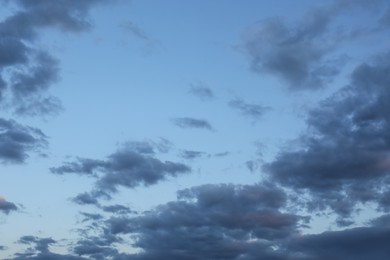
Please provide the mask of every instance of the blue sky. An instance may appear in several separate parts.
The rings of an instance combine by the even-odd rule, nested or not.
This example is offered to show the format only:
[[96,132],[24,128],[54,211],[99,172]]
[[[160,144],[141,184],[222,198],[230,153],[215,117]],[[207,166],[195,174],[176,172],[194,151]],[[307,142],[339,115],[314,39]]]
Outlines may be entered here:
[[390,253],[387,245],[390,240],[389,215],[390,204],[388,184],[390,180],[389,48],[390,6],[385,0],[295,1],[227,1],[18,0],[0,2],[0,259],[369,259],[385,259]]

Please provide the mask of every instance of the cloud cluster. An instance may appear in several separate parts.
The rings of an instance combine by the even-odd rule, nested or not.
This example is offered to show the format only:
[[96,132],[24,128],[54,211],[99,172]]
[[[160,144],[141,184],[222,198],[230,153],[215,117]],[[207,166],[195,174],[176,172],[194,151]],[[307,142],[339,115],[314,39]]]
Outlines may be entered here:
[[96,196],[98,197],[107,193],[116,193],[119,187],[133,188],[142,185],[147,186],[155,184],[170,177],[175,177],[189,172],[190,168],[185,164],[168,161],[163,162],[154,157],[154,150],[149,144],[136,142],[138,143],[127,143],[126,145],[110,155],[104,160],[89,159],[79,158],[75,161],[66,163],[61,166],[51,168],[51,173],[60,174],[74,173],[82,175],[93,176],[97,178],[96,185],[96,190],[93,194],[87,193],[81,194],[76,197],[74,201],[84,204],[95,204]]
[[264,166],[273,180],[294,190],[306,191],[312,196],[311,207],[316,208],[330,207],[341,215],[349,215],[357,203],[375,202],[383,209],[390,209],[390,202],[387,198],[390,193],[388,186],[390,179],[390,106],[388,100],[390,100],[390,79],[389,74],[390,68],[389,53],[380,56],[370,63],[365,63],[357,67],[352,74],[350,84],[325,101],[317,108],[310,111],[307,119],[308,131],[300,139],[301,147],[280,153],[276,160]]
[[[363,28],[359,27],[355,28],[344,28],[344,25],[336,24],[337,18],[343,15],[350,14],[359,9],[368,10],[368,7],[377,5],[380,1],[347,1],[333,1],[326,5],[319,7],[310,9],[299,22],[295,23],[290,22],[278,17],[272,17],[261,21],[247,29],[244,35],[244,48],[250,59],[252,71],[263,73],[269,73],[281,78],[287,83],[290,89],[298,90],[303,89],[317,89],[326,86],[340,71],[341,67],[346,61],[345,57],[339,55],[334,53],[337,48],[343,43],[378,31],[378,24],[370,25],[371,27]],[[382,17],[382,23],[386,23],[386,16]]]
[[29,236],[24,236],[19,239],[18,243],[26,245],[33,245],[33,247],[29,247],[24,253],[16,253],[11,259],[18,260],[38,260],[42,259],[61,260],[85,260],[87,259],[71,255],[63,255],[54,253],[49,250],[49,246],[58,243],[51,238],[41,238],[33,236],[27,235]]
[[183,190],[178,193],[179,200],[162,205],[153,210],[139,217],[129,218],[111,218],[107,222],[110,232],[114,234],[123,234],[134,233],[136,237],[134,246],[142,249],[142,253],[128,257],[131,259],[244,259],[257,250],[265,257],[272,255],[271,245],[276,244],[278,240],[292,236],[302,218],[296,215],[284,213],[278,210],[286,203],[286,197],[283,191],[268,183],[247,186],[223,184],[219,185],[206,185]]
[[[78,32],[86,30],[91,26],[88,20],[88,13],[90,8],[100,2],[100,0],[68,1],[56,1],[40,0],[31,2],[26,0],[18,0],[11,3],[16,6],[17,10],[0,22],[0,100],[3,108],[12,108],[14,113],[26,115],[40,115],[54,112],[60,108],[60,100],[47,94],[49,88],[59,77],[58,61],[54,58],[45,50],[39,47],[39,31],[46,28],[53,28],[69,32]],[[2,4],[11,4],[9,1]]]

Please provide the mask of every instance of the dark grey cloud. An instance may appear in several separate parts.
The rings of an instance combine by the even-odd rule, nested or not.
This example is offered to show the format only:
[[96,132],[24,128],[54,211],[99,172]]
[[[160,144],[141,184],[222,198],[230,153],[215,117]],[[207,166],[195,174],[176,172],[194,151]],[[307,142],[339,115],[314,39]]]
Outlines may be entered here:
[[18,207],[14,203],[7,201],[4,199],[0,197],[0,213],[3,213],[7,215],[11,212],[13,211],[17,211],[18,209]]
[[49,94],[49,88],[59,79],[59,70],[58,61],[45,50],[39,47],[36,43],[42,30],[46,28],[54,28],[62,31],[73,32],[79,32],[87,30],[91,27],[88,14],[91,7],[103,1],[99,0],[69,1],[60,0],[58,1],[40,0],[34,1],[18,0],[16,1],[8,1],[3,3],[4,7],[8,4],[13,11],[10,15],[4,18],[0,23],[0,98],[3,109],[7,108],[20,115],[28,115],[32,116],[46,114],[52,114],[59,110],[61,104],[59,100]]
[[103,211],[116,214],[123,215],[121,214],[125,214],[136,213],[133,211],[128,207],[123,205],[116,204],[114,205],[103,206],[101,207]]
[[99,205],[98,198],[97,196],[94,196],[94,194],[85,192],[85,193],[78,194],[77,196],[72,199],[73,202],[80,205]]
[[29,156],[30,152],[39,152],[43,148],[47,147],[47,138],[43,132],[39,129],[21,125],[16,122],[12,120],[8,120],[0,118],[0,161],[4,163],[23,163]]
[[56,243],[56,241],[51,238],[40,238],[33,236],[24,236],[19,239],[19,243],[24,244],[34,244],[35,246],[35,250],[40,252],[45,253],[49,252],[49,245]]
[[358,228],[350,229],[340,231],[326,232],[314,235],[306,235],[294,240],[289,245],[289,250],[300,257],[295,259],[308,259],[312,260],[329,259],[342,260],[346,259],[363,260],[369,259],[378,260],[386,259],[390,254],[390,249],[387,244],[390,240],[390,229],[387,227],[362,227]]
[[350,84],[331,97],[322,102],[319,107],[310,111],[307,120],[308,130],[299,140],[300,146],[289,150],[281,151],[274,161],[265,165],[264,170],[268,172],[272,179],[285,186],[296,190],[308,192],[313,198],[308,205],[313,209],[317,208],[330,207],[338,213],[345,216],[349,215],[357,203],[375,202],[383,209],[388,210],[390,203],[387,197],[390,192],[387,186],[390,180],[390,104],[387,100],[390,100],[390,73],[390,54],[383,54],[371,62],[362,64],[356,68],[352,74]]
[[90,194],[86,193],[78,196],[77,201],[83,204],[95,204],[95,200],[94,196],[107,195],[107,193],[116,192],[119,187],[133,188],[142,185],[147,186],[155,184],[169,177],[175,177],[189,172],[190,168],[185,164],[168,161],[163,162],[153,156],[149,147],[135,145],[132,142],[131,145],[125,145],[109,156],[104,160],[100,160],[79,158],[75,161],[66,163],[61,166],[51,168],[51,173],[60,174],[74,173],[82,175],[93,176],[97,178],[96,185],[96,191]]
[[262,118],[264,114],[270,110],[270,107],[265,106],[257,104],[253,104],[247,103],[240,99],[236,99],[229,102],[229,106],[239,111],[241,114],[250,118],[255,122]]
[[172,120],[175,125],[181,128],[196,128],[200,129],[213,130],[213,128],[209,122],[207,120],[194,118],[184,117],[182,118],[176,118]]
[[[272,17],[261,21],[247,29],[244,35],[244,48],[250,58],[252,70],[259,73],[269,73],[279,77],[288,83],[289,88],[294,90],[307,89],[316,89],[324,87],[339,73],[342,66],[346,61],[346,58],[335,54],[336,48],[346,41],[354,40],[358,37],[368,36],[368,34],[377,31],[378,26],[373,18],[373,23],[367,28],[344,28],[345,24],[335,24],[337,20],[336,18],[342,15],[356,15],[355,11],[359,9],[367,11],[370,7],[380,3],[380,1],[333,1],[328,4],[320,7],[309,9],[300,21],[294,23],[279,17]],[[383,20],[385,23],[386,19],[384,16]]]
[[208,85],[203,82],[198,82],[196,83],[192,83],[190,86],[189,93],[190,93],[199,98],[203,100],[211,100],[215,98],[215,96],[212,90]]
[[[134,246],[142,249],[142,253],[126,256],[130,259],[260,259],[260,255],[270,257],[265,259],[280,259],[271,247],[293,235],[301,218],[295,215],[284,213],[278,210],[286,204],[286,196],[283,191],[268,183],[252,185],[233,185],[229,184],[213,185],[206,185],[180,191],[178,195],[178,201],[170,202],[140,216],[132,218],[111,218],[106,222],[111,233],[116,234],[135,234]],[[251,256],[256,252],[257,256]]]

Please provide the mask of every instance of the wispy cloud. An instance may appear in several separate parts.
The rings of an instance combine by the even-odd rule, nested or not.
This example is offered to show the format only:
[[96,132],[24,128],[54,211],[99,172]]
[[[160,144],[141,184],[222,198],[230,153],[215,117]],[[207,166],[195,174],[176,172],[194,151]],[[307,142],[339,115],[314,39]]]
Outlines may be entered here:
[[188,117],[185,117],[181,118],[176,118],[171,121],[177,126],[181,128],[195,128],[200,129],[213,130],[213,128],[209,122],[207,120],[203,119],[193,118]]

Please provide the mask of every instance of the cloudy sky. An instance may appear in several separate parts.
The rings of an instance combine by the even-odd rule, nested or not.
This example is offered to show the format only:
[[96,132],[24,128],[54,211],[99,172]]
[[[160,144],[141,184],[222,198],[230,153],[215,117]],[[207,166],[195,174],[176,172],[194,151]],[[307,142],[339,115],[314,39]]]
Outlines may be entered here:
[[384,260],[390,255],[390,5],[387,0],[288,1],[278,0],[163,1],[120,0],[0,0],[0,259],[233,259],[308,260],[325,259]]

